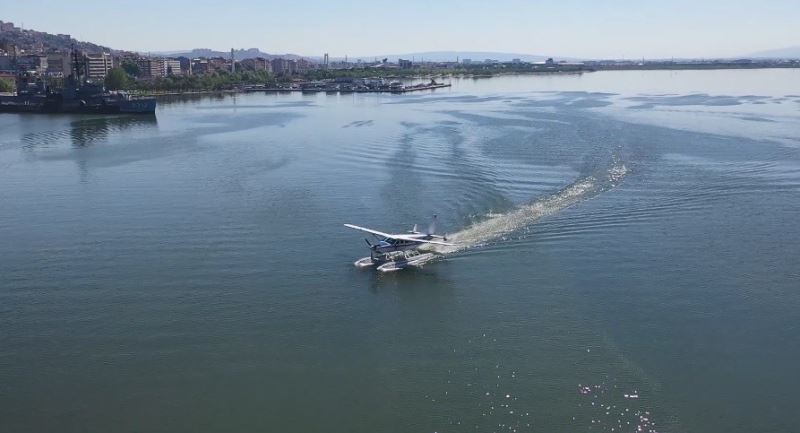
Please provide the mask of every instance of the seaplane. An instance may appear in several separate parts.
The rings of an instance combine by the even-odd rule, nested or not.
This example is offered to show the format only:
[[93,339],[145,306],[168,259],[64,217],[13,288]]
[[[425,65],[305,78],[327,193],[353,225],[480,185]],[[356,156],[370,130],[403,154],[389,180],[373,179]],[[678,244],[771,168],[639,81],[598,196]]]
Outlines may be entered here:
[[425,233],[419,232],[416,224],[408,233],[392,234],[351,224],[343,224],[346,227],[371,234],[377,239],[373,244],[368,238],[364,238],[370,250],[370,256],[362,258],[354,262],[355,266],[361,268],[376,266],[378,271],[385,272],[390,272],[399,270],[409,266],[419,267],[434,259],[436,255],[431,252],[422,252],[418,250],[423,245],[455,246],[456,245],[447,241],[447,236],[435,235],[436,223],[436,214],[433,219]]

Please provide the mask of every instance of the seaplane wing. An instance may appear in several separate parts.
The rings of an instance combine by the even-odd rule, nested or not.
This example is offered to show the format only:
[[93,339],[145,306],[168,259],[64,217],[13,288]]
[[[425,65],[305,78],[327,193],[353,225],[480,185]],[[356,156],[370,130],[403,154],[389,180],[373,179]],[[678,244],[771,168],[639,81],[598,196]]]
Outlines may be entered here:
[[362,227],[350,224],[344,224],[344,226],[350,228],[368,233],[387,238],[395,238],[395,236],[393,235],[382,232],[375,230]]
[[450,246],[456,246],[452,243],[430,240],[420,239],[419,237],[411,235],[388,235],[389,238],[407,241],[425,243],[437,245]]

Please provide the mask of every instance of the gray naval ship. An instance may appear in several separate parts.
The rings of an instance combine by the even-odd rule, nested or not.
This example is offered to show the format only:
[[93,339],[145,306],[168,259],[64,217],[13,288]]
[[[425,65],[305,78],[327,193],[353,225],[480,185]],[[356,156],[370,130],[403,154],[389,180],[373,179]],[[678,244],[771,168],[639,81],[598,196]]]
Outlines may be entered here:
[[63,87],[59,89],[52,89],[43,78],[29,73],[18,73],[16,85],[17,94],[10,96],[0,96],[0,112],[53,113],[101,114],[154,114],[156,107],[156,98],[136,97],[126,92],[120,91],[111,92],[106,90],[102,82],[98,83],[89,80],[81,73],[84,60],[80,59],[77,53],[73,50],[73,64],[71,74],[64,79]]

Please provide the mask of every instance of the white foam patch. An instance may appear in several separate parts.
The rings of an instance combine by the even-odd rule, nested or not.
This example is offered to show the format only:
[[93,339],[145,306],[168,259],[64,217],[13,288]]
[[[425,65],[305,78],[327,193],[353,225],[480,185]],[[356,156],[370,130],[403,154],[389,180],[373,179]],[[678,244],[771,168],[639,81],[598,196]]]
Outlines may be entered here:
[[627,167],[615,159],[615,164],[607,170],[606,175],[599,179],[594,176],[588,176],[580,179],[552,195],[540,199],[506,214],[493,214],[487,219],[449,236],[448,241],[455,243],[455,247],[437,246],[434,251],[441,254],[449,254],[480,246],[526,227],[547,216],[551,215],[615,186],[621,182],[628,172]]

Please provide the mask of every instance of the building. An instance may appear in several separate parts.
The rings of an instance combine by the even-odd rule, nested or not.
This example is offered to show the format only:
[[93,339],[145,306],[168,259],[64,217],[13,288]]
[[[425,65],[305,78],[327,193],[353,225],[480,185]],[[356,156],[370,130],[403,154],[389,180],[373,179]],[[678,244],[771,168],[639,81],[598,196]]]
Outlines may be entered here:
[[109,70],[113,68],[113,61],[110,53],[93,53],[84,55],[85,71],[86,77],[90,79],[104,79]]
[[205,74],[209,72],[209,65],[207,59],[195,58],[197,59],[192,59],[190,63],[191,67],[191,75],[201,75]]
[[0,32],[10,32],[15,30],[16,28],[12,22],[6,22],[0,21]]
[[299,71],[298,67],[298,63],[296,60],[292,59],[287,61],[287,73],[291,75],[296,75]]
[[163,59],[162,63],[163,67],[162,76],[181,75],[183,74],[182,70],[181,61],[178,59]]
[[178,60],[180,64],[181,72],[183,75],[191,75],[192,73],[192,60],[186,57],[178,57],[177,60]]
[[410,69],[414,66],[411,60],[403,59],[398,59],[399,68],[402,69]]
[[18,56],[22,54],[22,52],[17,45],[9,41],[4,40],[0,39],[0,50],[4,51],[7,55],[12,56]]
[[17,70],[22,71],[30,71],[40,73],[42,74],[45,73],[48,67],[48,61],[46,56],[40,55],[28,55],[24,56],[16,56],[16,66]]
[[304,58],[301,58],[296,61],[297,63],[297,72],[302,73],[306,72],[313,68],[314,64],[310,61]]
[[163,60],[158,58],[138,58],[136,62],[140,70],[139,77],[145,79],[151,79],[163,77],[165,74],[166,69]]
[[222,70],[229,71],[231,70],[231,66],[227,58],[221,57],[213,57],[208,59],[208,72],[220,71]]
[[272,72],[272,66],[270,61],[266,59],[261,57],[251,58],[245,59],[239,62],[241,67],[243,70],[258,71],[263,71]]
[[72,58],[70,54],[56,53],[51,53],[46,55],[47,61],[47,74],[51,76],[65,77],[70,75],[72,72]]
[[14,57],[8,55],[0,56],[0,71],[5,71],[10,73],[15,70]]
[[276,75],[284,75],[288,73],[288,68],[289,68],[287,60],[282,58],[271,59],[272,72]]

